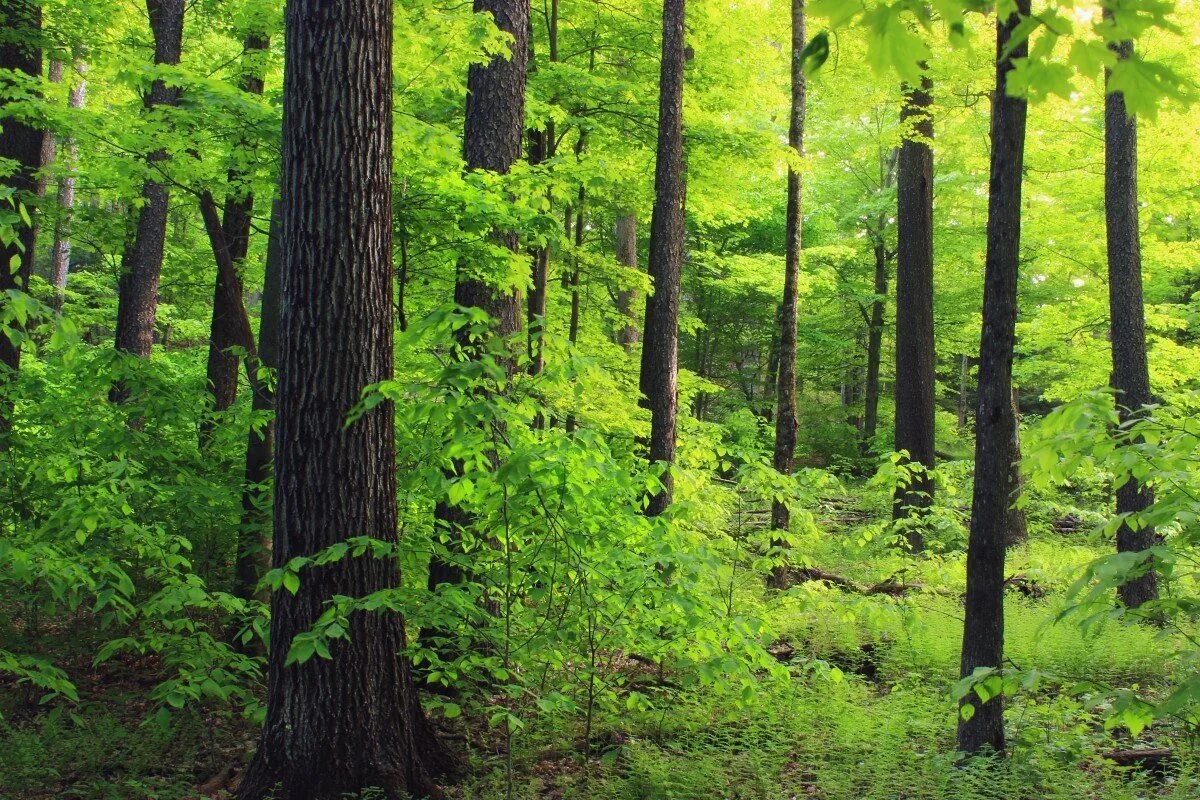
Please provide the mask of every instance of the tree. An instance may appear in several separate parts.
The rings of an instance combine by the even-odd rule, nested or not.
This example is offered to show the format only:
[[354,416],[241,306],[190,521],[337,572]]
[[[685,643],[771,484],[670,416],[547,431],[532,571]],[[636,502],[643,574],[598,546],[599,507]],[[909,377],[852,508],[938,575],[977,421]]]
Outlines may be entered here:
[[[1145,333],[1138,212],[1137,167],[1137,121],[1127,108],[1124,92],[1111,90],[1112,72],[1106,71],[1105,130],[1105,174],[1104,187],[1112,364],[1111,381],[1115,393],[1120,424],[1126,426],[1143,415],[1143,407],[1152,402]],[[1116,513],[1136,515],[1154,503],[1153,490],[1134,477],[1116,489]],[[1151,569],[1122,585],[1118,593],[1122,602],[1131,609],[1158,597],[1156,572]],[[1142,552],[1155,545],[1157,540],[1154,528],[1149,526],[1134,528],[1124,521],[1116,533],[1118,552]],[[1119,60],[1131,59],[1133,53],[1132,41],[1123,41],[1109,46]]]
[[[35,80],[42,74],[42,52],[40,46],[42,15],[40,3],[30,0],[7,0],[0,8],[0,68]],[[46,131],[15,115],[5,113],[0,120],[0,158],[15,162],[15,169],[5,179],[5,186],[13,191],[15,201],[24,205],[32,215],[37,211],[31,199],[35,196]],[[27,292],[34,259],[35,230],[32,224],[18,225],[18,234],[14,240],[0,247],[0,295],[13,291]],[[8,390],[20,366],[21,349],[19,331],[0,330],[0,404],[0,436],[7,434],[10,426],[11,403]]]
[[[781,305],[776,394],[775,434],[773,466],[782,476],[792,473],[797,434],[796,357],[799,286],[803,215],[801,175],[795,165],[788,167],[784,291]],[[791,104],[788,140],[789,146],[800,157],[804,151],[804,130],[806,111],[806,84],[803,55],[806,41],[804,0],[791,0]],[[786,503],[777,498],[772,501],[771,530],[786,532],[790,524],[790,510]],[[787,583],[786,567],[777,567],[772,573],[772,584],[781,587]]]
[[[965,613],[960,672],[964,678],[980,668],[1001,669],[1003,662],[1004,626],[1004,563],[1011,493],[1013,413],[1011,386],[1017,304],[1021,214],[1021,199],[1027,100],[1008,95],[1008,79],[1015,59],[1024,58],[1029,50],[1025,39],[1008,48],[1013,31],[1030,12],[1030,0],[1018,0],[1015,12],[997,23],[996,82],[992,98],[989,194],[981,341],[979,362],[974,485],[966,569]],[[959,750],[972,754],[988,746],[998,752],[1005,748],[1002,694],[981,703],[976,695],[965,697],[958,725],[957,742]]]
[[[158,287],[162,267],[170,196],[167,184],[156,176],[143,181],[142,204],[136,213],[135,232],[122,257],[115,342],[117,350],[139,358],[147,358],[151,351],[158,298]],[[181,56],[185,0],[147,0],[147,10],[154,41],[154,65],[159,66],[178,66]],[[181,90],[158,76],[142,100],[148,112],[160,106],[175,106],[178,102]],[[170,156],[166,150],[157,149],[147,157],[151,174]],[[112,398],[117,401],[125,399],[128,390],[118,385],[113,389]]]
[[[617,215],[614,228],[616,261],[630,270],[636,270],[638,265],[637,240],[637,217],[635,212],[623,211]],[[616,304],[621,320],[616,337],[617,341],[628,353],[640,339],[640,331],[637,325],[634,309],[639,293],[633,289],[622,287],[617,293]]]
[[[59,182],[57,193],[59,216],[55,226],[51,257],[52,261],[51,270],[52,283],[56,290],[56,304],[61,305],[68,279],[70,264],[71,242],[70,238],[72,217],[74,212],[78,155],[77,141],[73,135],[68,134],[63,137],[59,150],[65,154],[66,170]],[[68,106],[74,110],[82,110],[86,102],[87,83],[86,78],[88,68],[86,62],[78,61],[73,65],[76,78],[69,91]]]
[[[888,289],[888,261],[894,253],[888,251],[886,233],[888,222],[887,215],[881,211],[869,229],[874,262],[873,297],[869,316],[866,320],[868,327],[867,358],[862,439],[862,447],[864,454],[868,451],[877,432],[878,418],[879,389],[884,311]],[[898,149],[893,148],[884,155],[881,151],[879,161],[879,185],[881,193],[890,190],[894,184]]]
[[[275,509],[274,566],[319,552],[351,536],[367,535],[390,543],[397,540],[393,405],[383,402],[348,426],[345,419],[365,387],[393,376],[392,242],[392,5],[390,0],[292,0],[287,6],[282,171],[283,249]],[[331,800],[375,786],[388,798],[436,793],[434,778],[446,762],[420,707],[406,656],[404,620],[398,613],[353,611],[347,636],[331,644],[329,657],[288,664],[288,653],[296,635],[308,631],[334,595],[358,597],[399,586],[396,562],[368,555],[346,558],[304,572],[294,594],[284,590],[273,594],[266,720],[258,748],[238,792],[240,800]]]
[[671,504],[673,485],[671,470],[675,459],[678,368],[678,329],[680,282],[684,252],[686,183],[684,167],[682,122],[685,57],[684,28],[686,0],[664,0],[659,89],[659,108],[655,179],[655,195],[650,234],[648,271],[653,283],[653,294],[647,299],[639,386],[645,406],[651,411],[651,430],[648,455],[651,462],[663,464],[662,489],[649,498],[646,513],[650,516],[660,515]]
[[[929,472],[935,465],[934,418],[935,386],[935,351],[933,305],[933,158],[931,143],[933,137],[931,81],[924,76],[919,86],[907,86],[900,115],[904,136],[898,159],[897,194],[897,236],[895,404],[895,449],[907,452],[908,462],[918,466],[909,485],[898,489],[893,511],[897,518],[907,515],[912,509],[925,509],[932,503],[933,485]],[[914,528],[907,534],[914,551],[922,548],[921,536]]]

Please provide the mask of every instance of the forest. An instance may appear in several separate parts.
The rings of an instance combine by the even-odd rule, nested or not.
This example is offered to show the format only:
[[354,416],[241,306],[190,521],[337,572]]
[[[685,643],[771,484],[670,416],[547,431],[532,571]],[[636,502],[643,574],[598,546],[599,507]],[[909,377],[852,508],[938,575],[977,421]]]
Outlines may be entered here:
[[1194,0],[144,0],[0,0],[0,797],[4,800],[988,800],[1195,800],[1200,794],[1200,5]]

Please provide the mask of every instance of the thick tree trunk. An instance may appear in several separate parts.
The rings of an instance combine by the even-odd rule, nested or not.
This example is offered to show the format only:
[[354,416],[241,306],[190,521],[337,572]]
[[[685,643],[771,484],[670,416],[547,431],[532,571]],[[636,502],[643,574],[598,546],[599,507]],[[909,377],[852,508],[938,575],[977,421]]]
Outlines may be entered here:
[[[898,201],[897,226],[898,240],[896,292],[895,449],[907,452],[909,462],[931,470],[935,464],[934,418],[935,386],[935,351],[933,305],[933,156],[930,142],[933,136],[931,81],[923,77],[920,87],[907,87],[901,112],[901,119],[905,132],[898,159],[897,197]],[[931,505],[934,487],[931,478],[923,470],[909,486],[898,490],[893,507],[894,517],[899,518]],[[917,551],[924,545],[919,534],[914,528],[909,535],[910,545]]]
[[653,294],[647,299],[640,376],[640,388],[644,405],[651,411],[651,430],[648,455],[650,462],[665,465],[661,490],[648,499],[646,515],[658,516],[671,504],[673,489],[672,468],[675,460],[678,375],[678,325],[681,269],[684,257],[686,182],[683,148],[683,93],[685,58],[685,0],[664,0],[654,204],[650,235],[648,271],[653,281]]
[[[637,249],[637,218],[635,213],[627,211],[618,214],[615,225],[615,252],[618,263],[631,270],[636,270],[638,266]],[[621,320],[621,327],[617,330],[616,341],[629,353],[640,339],[640,331],[637,324],[634,308],[639,298],[639,293],[633,289],[622,288],[617,293],[616,304]]]
[[[4,185],[14,191],[16,201],[23,203],[31,214],[37,214],[34,203],[46,132],[0,111],[0,157],[15,162],[16,166],[10,175],[4,179]],[[38,78],[42,73],[42,53],[39,47],[42,19],[41,4],[31,0],[10,0],[0,5],[0,25],[8,34],[0,44],[0,68]],[[35,231],[32,226],[18,227],[14,241],[0,248],[0,296],[9,290],[27,291],[34,258]],[[0,448],[4,447],[11,423],[10,387],[19,369],[21,352],[19,344],[15,344],[0,330]],[[9,266],[19,259],[19,267],[14,271]]]
[[[219,412],[230,408],[235,401],[238,389],[238,357],[228,350],[236,344],[234,331],[238,309],[230,306],[226,299],[236,296],[241,307],[242,281],[236,269],[232,276],[233,286],[222,286],[222,272],[218,270],[214,291],[207,369],[207,379],[213,402],[213,410]],[[244,186],[245,177],[238,169],[229,171],[229,185],[226,193],[222,226],[229,254],[239,268],[247,256],[254,200],[252,192]],[[269,41],[265,36],[251,35],[244,40],[242,90],[250,94],[261,95],[264,87],[261,56],[269,48]],[[239,146],[248,147],[249,143],[244,142]]]
[[1016,385],[1011,390],[1012,405],[1011,460],[1009,483],[1011,490],[1009,501],[1006,547],[1014,547],[1028,540],[1028,529],[1025,509],[1017,507],[1016,503],[1023,491],[1024,480],[1021,468],[1020,415],[1019,395]]
[[[1013,30],[1030,11],[1029,0],[1018,0],[1016,12],[998,23],[996,85],[992,98],[991,155],[984,296],[979,368],[979,399],[977,409],[974,489],[966,570],[965,620],[959,673],[965,677],[982,667],[1000,669],[1003,665],[1004,621],[1003,607],[1005,547],[1010,499],[1012,419],[1011,373],[1015,339],[1020,238],[1022,178],[1027,101],[1007,95],[1007,80],[1013,59],[1024,58],[1028,50],[1025,40],[1016,45],[1008,57],[1003,57]],[[958,720],[958,749],[972,754],[986,747],[1001,752],[1005,746],[1002,694],[982,703],[973,694],[962,702],[973,707],[972,717]]]
[[[784,475],[792,474],[798,429],[796,383],[797,333],[800,263],[802,244],[802,182],[800,173],[794,168],[789,168],[787,180],[787,196],[784,288],[779,319],[779,348],[776,391],[775,437],[773,463],[775,470]],[[803,155],[807,96],[802,54],[806,44],[805,0],[791,0],[791,103],[789,129],[789,146],[799,155]],[[790,509],[786,503],[774,498],[772,502],[771,521],[772,530],[786,532],[790,525]],[[779,564],[773,570],[770,583],[781,588],[787,584],[787,567]],[[786,546],[781,538],[772,543],[780,547]]]
[[[1120,422],[1125,425],[1143,414],[1142,408],[1152,402],[1146,347],[1138,221],[1137,165],[1137,123],[1128,111],[1122,92],[1109,92],[1105,104],[1105,199],[1112,364],[1111,375]],[[1133,478],[1117,490],[1117,514],[1138,514],[1154,503],[1153,490]],[[1147,601],[1158,598],[1157,574],[1153,570],[1120,586],[1118,595],[1128,608],[1137,608]],[[1156,530],[1146,525],[1136,530],[1123,523],[1117,533],[1118,552],[1141,552],[1157,544]],[[1119,60],[1132,57],[1132,42],[1127,41],[1112,47]],[[1106,70],[1106,87],[1111,76]]]
[[[137,211],[136,230],[123,255],[115,342],[117,350],[141,358],[148,358],[152,348],[160,276],[162,267],[169,203],[168,187],[155,179],[147,179],[143,184],[141,208]],[[185,0],[147,0],[147,9],[155,43],[154,64],[159,65],[176,65],[180,62]],[[180,90],[156,79],[144,99],[146,109],[177,104]],[[151,164],[164,162],[170,156],[164,149],[149,154]],[[128,394],[122,386],[116,386],[111,393],[113,401],[122,401]]]
[[[397,541],[393,407],[383,402],[347,428],[345,419],[366,386],[393,377],[392,260],[391,256],[392,10],[391,0],[290,0],[287,9],[282,172],[283,232],[275,510],[273,564],[279,568],[295,557],[312,555],[353,535]],[[420,706],[406,657],[404,619],[392,612],[355,612],[350,619],[349,639],[330,642],[330,656],[287,666],[286,657],[295,636],[308,630],[335,594],[359,597],[400,585],[396,561],[367,555],[304,571],[295,595],[285,590],[273,593],[266,721],[258,748],[238,792],[239,800],[332,800],[376,786],[386,798],[438,794],[434,779],[445,759]]]
[[[70,234],[75,202],[76,182],[75,172],[78,161],[78,147],[74,136],[68,134],[62,138],[59,149],[65,156],[66,168],[58,186],[57,201],[59,208],[59,217],[55,225],[54,238],[51,254],[51,269],[52,283],[56,290],[55,303],[60,310],[69,276],[71,245]],[[68,107],[74,110],[82,110],[86,102],[86,84],[87,63],[77,61],[74,67],[76,78],[68,93]]]

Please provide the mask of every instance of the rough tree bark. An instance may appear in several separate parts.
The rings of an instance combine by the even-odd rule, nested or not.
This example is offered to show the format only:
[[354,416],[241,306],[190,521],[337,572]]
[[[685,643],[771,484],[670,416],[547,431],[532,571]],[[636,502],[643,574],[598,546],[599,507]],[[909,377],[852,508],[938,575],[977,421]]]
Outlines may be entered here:
[[[618,214],[615,224],[615,253],[617,262],[631,270],[636,271],[638,266],[637,249],[637,218],[636,213],[625,211]],[[637,324],[634,308],[639,298],[639,294],[635,289],[621,288],[617,293],[616,304],[621,320],[616,339],[628,354],[640,339],[640,331]]]
[[[934,420],[935,384],[935,354],[933,304],[933,156],[931,142],[933,135],[931,81],[924,76],[919,87],[907,87],[900,116],[905,135],[898,158],[897,199],[897,229],[898,241],[896,291],[895,449],[907,451],[909,462],[931,470],[935,463]],[[931,505],[934,486],[926,472],[921,471],[909,486],[898,489],[893,508],[894,517],[900,518]],[[910,528],[909,543],[915,551],[924,547],[918,529]]]
[[[238,309],[231,307],[225,298],[237,297],[239,307],[243,286],[236,269],[232,276],[233,284],[230,288],[223,285],[224,275],[218,269],[214,290],[207,368],[207,380],[215,412],[221,412],[231,407],[236,399],[238,388],[238,357],[228,350],[236,344],[235,337]],[[230,170],[223,212],[222,227],[229,254],[235,265],[240,267],[248,252],[254,200],[252,192],[245,186],[245,176],[236,168]],[[262,54],[270,47],[268,38],[261,35],[249,35],[244,39],[241,89],[248,94],[262,95],[264,88]],[[249,143],[243,142],[241,147],[250,147]]]
[[[51,258],[51,269],[52,283],[56,290],[55,303],[57,308],[61,309],[69,274],[71,246],[70,234],[75,202],[76,182],[75,168],[78,162],[78,149],[75,137],[67,133],[60,143],[59,150],[64,154],[66,166],[57,188],[57,201],[59,208],[59,216],[55,226]],[[86,63],[79,61],[73,67],[76,77],[68,93],[68,107],[74,110],[82,110],[86,103],[86,77],[88,68]]]
[[678,327],[680,279],[684,255],[686,180],[684,164],[682,123],[685,56],[685,0],[664,0],[660,76],[660,90],[655,179],[655,195],[650,234],[648,271],[653,281],[653,293],[647,300],[639,388],[652,419],[648,456],[651,463],[665,464],[661,490],[647,499],[646,515],[658,516],[671,504],[673,488],[672,467],[675,459],[678,367]]
[[[991,158],[984,295],[979,367],[979,396],[976,415],[975,477],[966,571],[965,617],[960,672],[965,678],[981,667],[1002,668],[1004,619],[1003,608],[1005,547],[1010,499],[1012,416],[1011,375],[1015,340],[1021,216],[1022,175],[1027,108],[1026,100],[1007,95],[1007,79],[1013,60],[1025,57],[1028,43],[1021,41],[1004,57],[1012,31],[1030,11],[1030,0],[1017,0],[1017,11],[997,25],[996,85],[992,97],[991,128]],[[970,719],[959,718],[957,737],[958,750],[972,754],[988,746],[998,752],[1005,748],[1002,694],[982,704],[974,693],[962,701],[974,707]]]
[[[1142,408],[1152,402],[1145,335],[1138,214],[1137,169],[1137,122],[1128,112],[1123,92],[1108,92],[1105,103],[1105,201],[1112,364],[1111,382],[1115,391],[1119,421],[1124,425],[1142,416]],[[1116,510],[1118,514],[1137,514],[1154,503],[1153,489],[1132,479],[1116,490]],[[1158,598],[1157,575],[1151,570],[1119,587],[1118,596],[1128,608],[1137,608],[1147,601]],[[1117,532],[1118,552],[1141,552],[1157,543],[1156,531],[1147,525],[1136,530],[1124,523]],[[1131,58],[1133,49],[1131,41],[1110,46],[1119,60]],[[1112,72],[1106,70],[1106,89]]]
[[[784,475],[792,474],[798,426],[797,415],[796,366],[800,262],[802,245],[802,178],[795,166],[789,167],[787,179],[787,196],[784,288],[779,319],[779,348],[776,390],[775,436],[773,463],[775,470]],[[806,37],[805,0],[791,0],[791,102],[789,128],[789,147],[799,155],[803,155],[807,95],[803,59]],[[771,513],[771,527],[773,531],[787,532],[790,525],[790,509],[786,503],[774,498]],[[780,589],[788,583],[787,565],[780,564],[773,568],[770,583]],[[786,546],[784,540],[776,538],[772,544],[778,547]]]
[[[367,385],[393,377],[392,259],[391,255],[392,7],[390,0],[290,0],[287,7],[282,172],[283,250],[275,510],[273,564],[280,567],[296,556],[311,555],[354,535],[397,541],[393,407],[384,402],[347,427],[346,415]],[[406,656],[404,619],[391,612],[352,613],[348,639],[330,642],[331,657],[285,665],[292,638],[308,629],[334,594],[358,597],[400,585],[394,559],[349,557],[303,573],[295,595],[285,590],[273,594],[266,720],[259,746],[238,791],[239,800],[332,800],[376,786],[386,798],[438,795],[435,776],[447,761],[420,707]]]
[[[0,41],[0,68],[23,74],[35,79],[42,75],[42,53],[40,47],[42,16],[40,3],[30,0],[9,0],[0,5],[0,29],[5,34]],[[16,199],[25,204],[30,214],[37,214],[32,199],[36,192],[46,132],[16,117],[0,112],[0,157],[16,163],[15,170],[4,179],[4,185],[15,191]],[[19,228],[13,242],[0,248],[0,296],[9,290],[27,291],[34,258],[35,231],[32,226]],[[10,389],[20,365],[21,347],[0,330],[0,449],[3,445],[11,426],[11,407]],[[11,265],[19,258],[19,268],[13,272]]]
[[[115,342],[117,350],[141,358],[149,357],[152,345],[169,205],[169,191],[166,185],[151,177],[143,183],[142,196],[143,204],[137,212],[136,232],[123,253]],[[159,65],[176,65],[180,62],[185,0],[147,0],[147,9],[154,40],[154,64]],[[143,100],[146,108],[177,105],[180,94],[179,87],[168,86],[163,80],[155,80]],[[164,149],[149,154],[148,161],[153,165],[170,158]],[[110,394],[115,402],[125,399],[128,390],[117,385]]]

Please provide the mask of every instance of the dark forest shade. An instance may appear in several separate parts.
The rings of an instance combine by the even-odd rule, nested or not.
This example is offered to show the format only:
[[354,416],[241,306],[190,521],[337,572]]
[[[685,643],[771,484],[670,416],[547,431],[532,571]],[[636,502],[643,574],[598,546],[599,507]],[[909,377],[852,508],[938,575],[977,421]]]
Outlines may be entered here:
[[[390,0],[291,0],[287,7],[282,170],[283,251],[277,422],[274,566],[322,550],[353,535],[397,541],[394,421],[392,404],[384,402],[347,427],[345,418],[367,385],[393,377],[391,138],[392,134],[392,5]],[[308,629],[334,594],[357,597],[398,586],[400,576],[394,560],[353,556],[302,574],[298,591],[273,594],[266,723],[238,795],[241,800],[330,800],[378,786],[388,798],[432,795],[443,755],[421,710],[406,657],[404,621],[397,613],[357,613],[352,616],[348,641],[331,642],[331,658],[284,666],[293,637]]]
[[[35,77],[42,74],[42,55],[40,44],[42,16],[40,4],[24,0],[8,0],[0,5],[0,68]],[[15,117],[0,114],[0,157],[16,162],[15,171],[4,179],[4,184],[14,190],[17,200],[25,205],[31,214],[37,212],[33,202],[46,132]],[[32,269],[34,252],[34,227],[27,226],[19,228],[17,238],[9,245],[0,247],[0,296],[10,290],[26,291]],[[8,387],[20,365],[20,348],[0,331],[0,436],[9,431],[11,409],[8,398]],[[18,258],[20,267],[14,272],[10,267]]]
[[[930,141],[933,136],[931,81],[924,77],[919,87],[906,87],[901,113],[901,121],[906,133],[898,158],[897,177],[897,244],[895,376],[895,450],[907,451],[909,461],[928,470],[935,466],[934,410],[935,394],[935,351],[933,305],[933,157]],[[913,509],[924,509],[932,503],[933,481],[922,469],[909,486],[898,491],[894,506],[894,516],[903,517]],[[914,550],[922,547],[921,537],[914,529],[908,536]]]
[[[979,375],[979,394],[976,417],[975,475],[966,571],[965,614],[960,673],[964,678],[980,667],[1000,669],[1003,665],[1004,623],[1003,605],[1005,552],[1011,496],[1013,413],[1011,378],[1015,336],[1020,239],[1022,175],[1027,108],[1026,100],[1009,96],[1006,89],[1013,59],[1025,57],[1028,45],[1023,40],[1004,58],[1011,32],[1030,11],[1029,0],[1018,0],[1018,11],[997,25],[996,86],[992,96],[991,140],[992,144]],[[1000,752],[1005,747],[1002,694],[982,704],[973,693],[962,702],[974,707],[973,717],[958,720],[958,749],[971,754],[988,747]]]
[[[802,244],[802,183],[799,171],[789,167],[787,179],[787,195],[784,290],[781,304],[776,394],[775,436],[773,466],[782,475],[792,474],[798,427],[797,414],[796,360],[800,263]],[[806,83],[803,67],[803,54],[806,40],[804,0],[791,0],[791,104],[789,126],[789,146],[798,154],[803,155],[806,106]],[[776,498],[772,503],[771,530],[787,531],[790,523],[790,508]],[[776,567],[772,574],[772,583],[778,587],[787,583],[786,567]]]
[[[167,185],[148,178],[143,184],[142,193],[143,204],[136,215],[136,230],[123,254],[115,342],[117,350],[142,358],[148,357],[152,347],[170,195]],[[147,8],[154,41],[154,64],[159,65],[178,65],[181,55],[185,1],[181,0],[147,0]],[[145,108],[177,105],[180,94],[178,87],[169,86],[162,79],[154,81],[144,99]],[[151,165],[169,158],[167,151],[159,150],[148,155]],[[114,399],[122,399],[125,390],[118,388],[113,393]]]
[[[1138,213],[1137,166],[1137,123],[1128,111],[1123,92],[1109,92],[1105,102],[1105,202],[1112,364],[1111,380],[1115,394],[1120,422],[1125,425],[1140,416],[1144,407],[1152,402],[1145,334]],[[1154,501],[1153,490],[1132,478],[1116,490],[1116,510],[1118,514],[1136,514],[1148,508]],[[1121,586],[1118,593],[1122,602],[1129,608],[1137,608],[1147,601],[1158,597],[1156,572],[1151,570]],[[1123,523],[1117,532],[1117,549],[1121,552],[1141,552],[1157,543],[1155,529],[1147,526],[1136,530]],[[1124,42],[1112,47],[1119,59],[1126,59],[1132,56],[1132,42]],[[1106,70],[1106,87],[1111,76]]]
[[651,412],[651,431],[648,456],[651,462],[666,465],[662,490],[649,497],[646,513],[650,516],[660,515],[671,503],[673,487],[671,468],[675,461],[678,376],[678,327],[681,273],[684,255],[686,185],[685,181],[682,126],[685,55],[685,0],[664,0],[658,129],[655,178],[655,194],[650,235],[648,272],[653,282],[653,294],[647,298],[639,388],[645,405]]

